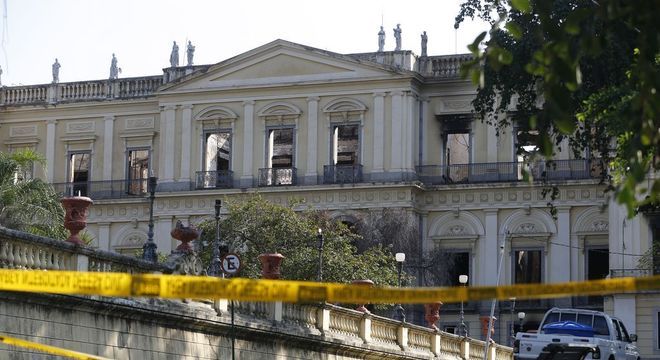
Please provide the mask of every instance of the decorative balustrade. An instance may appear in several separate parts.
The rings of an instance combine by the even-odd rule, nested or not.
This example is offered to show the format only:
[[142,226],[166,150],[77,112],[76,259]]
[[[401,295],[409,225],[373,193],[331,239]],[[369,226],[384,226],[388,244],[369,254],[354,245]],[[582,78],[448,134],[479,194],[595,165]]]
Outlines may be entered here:
[[96,80],[65,83],[10,87],[1,87],[0,92],[0,105],[10,106],[54,104],[58,103],[92,101],[98,101],[116,98],[127,99],[151,96],[163,83],[163,76],[147,76],[134,78],[125,78],[114,80]]
[[51,184],[56,192],[62,196],[77,196],[78,194],[89,197],[95,200],[100,199],[109,199],[128,198],[143,197],[147,195],[148,191],[148,178],[130,179],[119,180],[97,181],[80,182],[58,183]]
[[[374,349],[378,348],[387,351],[402,351],[414,358],[434,358],[463,360],[467,358],[482,359],[485,349],[485,342],[403,322],[329,304],[313,305],[303,305],[283,303],[243,302],[233,301],[237,321],[254,323],[255,317],[262,326],[269,324],[276,327],[281,323],[291,330],[295,326],[304,334],[323,336],[323,341],[360,344],[365,344]],[[495,360],[495,355],[500,360],[513,358],[512,348],[493,343],[487,360]],[[230,310],[228,301],[222,299],[216,309],[221,316],[228,314]]]
[[649,276],[653,275],[653,271],[650,269],[610,269],[610,277],[614,278],[627,277],[642,277]]
[[0,227],[0,268],[17,269],[29,269],[87,271],[143,273],[148,272],[172,272],[163,265],[150,263],[137,258],[116,253],[82,246],[78,246],[68,242],[46,238]]
[[1,105],[18,105],[29,104],[44,103],[47,101],[48,95],[49,85],[34,85],[32,86],[6,87],[2,88],[0,97]]
[[538,161],[530,164],[526,163],[512,162],[481,163],[446,165],[425,165],[416,167],[419,180],[428,185],[440,185],[449,184],[472,183],[512,182],[523,180],[523,171],[527,171],[535,180],[573,180],[597,178],[601,175],[603,167],[599,160],[574,159],[568,160]]
[[458,54],[456,55],[432,56],[424,59],[427,63],[423,72],[428,76],[443,78],[457,78],[460,74],[461,65],[473,59],[470,54]]

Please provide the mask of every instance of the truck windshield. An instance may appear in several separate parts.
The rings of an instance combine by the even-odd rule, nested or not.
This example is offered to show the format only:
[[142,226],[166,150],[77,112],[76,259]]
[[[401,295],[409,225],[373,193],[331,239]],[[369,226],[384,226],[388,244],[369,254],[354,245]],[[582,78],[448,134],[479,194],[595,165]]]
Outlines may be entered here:
[[609,329],[605,317],[597,315],[595,315],[594,318],[593,323],[593,327],[595,335],[598,335],[609,336]]

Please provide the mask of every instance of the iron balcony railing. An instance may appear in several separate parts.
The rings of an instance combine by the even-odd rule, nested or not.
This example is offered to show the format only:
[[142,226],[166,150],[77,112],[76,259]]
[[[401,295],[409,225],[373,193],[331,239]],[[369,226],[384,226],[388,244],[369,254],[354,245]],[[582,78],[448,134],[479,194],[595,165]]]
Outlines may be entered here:
[[610,269],[610,277],[614,278],[627,277],[640,277],[649,276],[653,275],[653,271],[650,269]]
[[328,184],[359,183],[363,181],[363,166],[359,164],[355,165],[324,165],[324,183]]
[[219,170],[215,171],[200,171],[196,172],[196,189],[230,188],[234,187],[233,186],[233,171],[229,170]]
[[275,186],[292,185],[296,185],[297,174],[297,170],[294,166],[290,168],[263,168],[259,169],[258,186]]
[[143,197],[148,193],[148,178],[141,178],[139,179],[132,179],[101,181],[78,182],[60,183],[53,183],[52,185],[56,192],[62,197],[69,196],[86,196],[95,199],[115,199],[120,198]]
[[426,165],[417,167],[417,173],[419,180],[428,185],[437,185],[459,183],[475,183],[510,182],[522,180],[525,171],[535,179],[558,180],[572,180],[596,178],[601,176],[604,168],[602,162],[582,159],[570,160],[539,161],[531,163],[512,162],[482,163],[447,165]]

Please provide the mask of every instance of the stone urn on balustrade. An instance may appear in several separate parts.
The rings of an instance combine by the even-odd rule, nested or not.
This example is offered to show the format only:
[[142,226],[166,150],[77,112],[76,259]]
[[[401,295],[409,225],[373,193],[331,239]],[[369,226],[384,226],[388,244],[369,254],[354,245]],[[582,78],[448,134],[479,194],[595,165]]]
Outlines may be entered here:
[[70,233],[70,235],[66,241],[79,245],[85,245],[78,235],[87,225],[86,221],[89,213],[89,207],[94,203],[89,197],[81,196],[74,196],[72,197],[66,197],[61,199],[60,201],[65,211],[64,226]]
[[[374,282],[372,280],[368,279],[360,279],[358,280],[353,280],[351,283],[354,285],[356,285],[368,287],[372,287],[374,286]],[[370,311],[366,308],[368,307],[365,306],[369,304],[358,304],[359,306],[355,309],[358,311],[368,314],[370,314]]]
[[[489,338],[487,335],[491,316],[481,316],[480,319],[482,327],[481,329],[484,340],[488,339]],[[494,334],[495,330],[495,321],[498,319],[494,316],[492,317],[493,323],[493,325],[491,331],[490,337],[491,339]]]
[[282,261],[285,257],[279,253],[263,253],[258,256],[258,260],[259,260],[262,266],[262,279],[268,279],[275,280],[280,279],[281,275],[280,269]]
[[194,251],[190,243],[191,242],[199,237],[200,231],[190,224],[188,226],[184,226],[180,220],[177,220],[175,227],[170,233],[173,238],[181,242],[175,250],[175,252],[182,253],[190,253]]
[[440,318],[439,312],[440,308],[443,304],[442,302],[438,301],[432,303],[424,304],[425,314],[425,319],[427,322],[428,327],[436,331],[440,330],[435,324]]

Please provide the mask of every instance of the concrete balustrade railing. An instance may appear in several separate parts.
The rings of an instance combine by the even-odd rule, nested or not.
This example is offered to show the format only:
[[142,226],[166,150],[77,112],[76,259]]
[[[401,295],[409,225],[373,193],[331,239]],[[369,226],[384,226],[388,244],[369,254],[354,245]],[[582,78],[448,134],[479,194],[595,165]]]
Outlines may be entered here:
[[[344,343],[364,344],[388,351],[404,351],[414,357],[430,358],[475,360],[482,359],[486,346],[485,342],[423,327],[349,309],[329,304],[317,305],[301,305],[276,302],[270,303],[262,303],[233,301],[235,314],[239,317],[263,319],[264,323],[288,325],[308,329],[311,335],[321,337],[326,341],[336,341]],[[495,344],[489,347],[488,360],[497,360],[512,359],[513,355],[511,348]],[[216,310],[221,314],[231,312],[231,304],[224,299],[216,303]]]
[[167,268],[161,264],[150,263],[134,257],[84,246],[78,246],[68,242],[37,236],[5,228],[0,226],[0,268],[15,269],[32,269],[55,270],[115,272],[141,273],[150,272],[168,272]]
[[[252,302],[219,300],[214,302],[217,314],[225,314],[232,310],[250,326],[271,326],[275,324],[297,329],[298,332],[327,341],[352,344],[358,346],[366,345],[390,352],[404,352],[414,358],[430,358],[474,360],[483,359],[485,348],[484,342],[407,323],[330,304],[313,304],[301,305],[276,302]],[[133,257],[33,235],[0,227],[0,268],[116,272],[127,272],[132,273],[155,272],[170,273],[171,269],[162,264],[155,264]],[[512,349],[495,344],[488,349],[488,360],[512,359]]]
[[72,102],[99,101],[113,99],[125,99],[152,96],[163,83],[163,76],[145,76],[147,77],[125,78],[114,80],[96,80],[76,82],[12,87],[0,87],[0,106],[42,105]]

